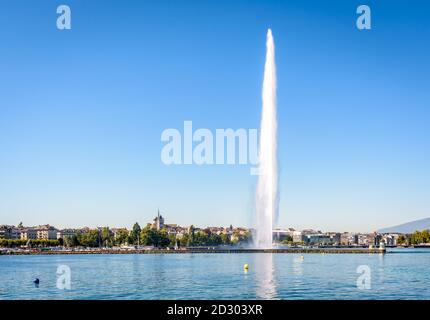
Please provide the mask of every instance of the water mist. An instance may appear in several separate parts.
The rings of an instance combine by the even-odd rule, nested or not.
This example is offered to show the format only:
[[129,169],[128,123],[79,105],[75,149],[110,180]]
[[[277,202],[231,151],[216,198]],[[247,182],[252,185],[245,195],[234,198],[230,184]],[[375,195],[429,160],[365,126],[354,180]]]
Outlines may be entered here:
[[266,56],[262,94],[262,111],[259,146],[259,174],[256,193],[256,232],[254,236],[254,246],[258,248],[267,249],[272,248],[272,233],[274,221],[277,216],[279,203],[278,194],[277,143],[277,124],[276,101],[276,76],[275,53],[274,41],[270,28],[267,33],[266,48]]

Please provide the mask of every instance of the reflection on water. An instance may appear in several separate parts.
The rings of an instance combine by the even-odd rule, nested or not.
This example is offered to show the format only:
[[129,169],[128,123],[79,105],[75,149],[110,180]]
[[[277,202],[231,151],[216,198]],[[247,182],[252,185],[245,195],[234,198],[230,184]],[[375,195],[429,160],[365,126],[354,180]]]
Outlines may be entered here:
[[379,254],[379,260],[378,258],[379,264],[378,271],[378,275],[380,279],[381,283],[384,283],[384,278],[385,260],[385,254]]
[[293,270],[293,274],[296,276],[302,276],[303,272],[303,259],[300,257],[302,256],[297,256],[293,258],[293,267],[292,265]]
[[256,290],[256,294],[259,299],[277,299],[277,286],[273,261],[273,254],[269,253],[265,253],[261,254],[255,254],[255,264]]

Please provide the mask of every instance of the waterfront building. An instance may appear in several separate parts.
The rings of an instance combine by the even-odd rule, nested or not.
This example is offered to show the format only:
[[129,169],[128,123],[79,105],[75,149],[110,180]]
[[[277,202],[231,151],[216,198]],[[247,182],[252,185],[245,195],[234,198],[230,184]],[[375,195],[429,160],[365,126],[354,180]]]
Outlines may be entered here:
[[208,228],[212,234],[215,234],[220,235],[224,233],[225,233],[224,230],[224,228],[222,227],[208,227]]
[[319,234],[323,233],[321,231],[317,231],[312,229],[305,229],[301,231],[303,235],[304,234],[305,235]]
[[2,225],[0,227],[0,239],[8,239],[9,230],[8,227],[10,226]]
[[366,246],[370,244],[369,241],[368,236],[365,234],[358,234],[358,244],[363,246],[364,245]]
[[187,228],[179,226],[177,226],[175,230],[176,234],[175,232],[176,239],[178,239],[178,240],[183,238],[186,233],[187,235],[188,230]]
[[84,227],[82,228],[77,230],[78,233],[85,234],[90,232],[92,230],[88,227]]
[[351,245],[351,237],[350,233],[346,232],[345,232],[341,234],[341,237],[340,244],[344,246],[348,246]]
[[164,226],[164,219],[160,214],[159,209],[158,212],[156,219],[155,217],[152,224],[152,228],[158,230],[158,231],[162,229]]
[[273,230],[273,240],[276,241],[282,241],[288,239],[289,237],[293,238],[292,235],[291,231],[288,229],[283,229],[277,228]]
[[355,245],[359,245],[359,236],[358,234],[354,234],[353,237],[353,243],[351,244]]
[[359,241],[359,234],[349,233],[350,232],[345,232],[340,235],[340,244],[343,246],[356,246],[360,244]]
[[379,246],[382,240],[382,235],[378,234],[375,234],[374,239],[374,246]]
[[29,228],[21,230],[20,237],[21,240],[33,240],[37,239],[37,229],[32,228]]
[[341,243],[341,233],[334,232],[331,232],[327,233],[327,235],[330,239],[330,243],[334,245],[340,245]]
[[386,234],[382,236],[383,241],[385,242],[386,246],[396,246],[397,244],[397,239],[398,241],[399,234]]
[[369,245],[378,246],[379,246],[382,239],[382,235],[375,232],[376,233],[368,234],[367,237],[367,242]]
[[309,234],[305,236],[305,242],[309,244],[318,244],[325,245],[332,244],[332,239],[329,235],[323,234]]
[[44,240],[56,240],[57,238],[57,229],[52,226],[48,225],[45,225],[39,226],[35,228],[36,232],[36,235],[37,239]]
[[179,232],[181,228],[176,224],[164,224],[164,228],[167,230],[167,234],[170,236],[174,236],[176,237]]
[[71,237],[76,236],[77,232],[73,229],[64,229],[62,230],[58,230],[56,235],[57,239],[65,239],[67,237]]
[[307,241],[306,240],[306,236],[300,231],[294,231],[293,234],[293,242],[299,243]]
[[235,228],[234,232],[238,234],[243,236],[248,234],[248,232],[249,232],[247,228],[242,227],[239,227]]
[[20,239],[21,230],[20,229],[13,226],[6,225],[2,225],[1,227],[0,225],[0,238],[9,239]]

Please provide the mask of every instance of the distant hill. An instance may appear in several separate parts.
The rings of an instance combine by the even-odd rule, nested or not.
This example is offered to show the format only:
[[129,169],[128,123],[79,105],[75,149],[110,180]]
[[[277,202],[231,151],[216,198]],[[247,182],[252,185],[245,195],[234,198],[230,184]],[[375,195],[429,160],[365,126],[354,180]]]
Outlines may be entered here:
[[420,231],[426,229],[430,229],[430,218],[426,218],[424,219],[418,220],[391,227],[378,230],[378,232],[383,233],[413,233],[413,232],[418,230]]

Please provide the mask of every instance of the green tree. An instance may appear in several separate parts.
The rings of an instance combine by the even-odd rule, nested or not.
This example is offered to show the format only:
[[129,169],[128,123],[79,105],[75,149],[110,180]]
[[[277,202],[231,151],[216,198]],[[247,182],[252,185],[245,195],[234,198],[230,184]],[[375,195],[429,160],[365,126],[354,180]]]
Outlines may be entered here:
[[154,229],[147,226],[147,227],[142,230],[140,234],[141,238],[142,244],[147,245],[151,245],[157,247],[165,247],[169,245],[170,241],[169,237],[168,236],[167,230],[165,229],[158,231]]
[[427,230],[420,231],[416,231],[411,235],[410,239],[410,243],[414,245],[424,243],[430,243],[430,231],[426,229]]
[[406,240],[407,240],[405,236],[406,235],[401,234],[401,236],[400,234],[397,240],[397,244],[402,245],[406,244]]
[[170,235],[168,235],[169,241],[169,246],[173,247],[176,246],[177,243],[179,246],[179,241],[177,240],[176,235],[172,234]]
[[430,243],[430,230],[426,229],[427,230],[423,230],[421,233],[423,243]]
[[80,245],[79,244],[78,240],[76,235],[71,235],[73,236],[65,236],[63,240],[63,244],[68,247],[72,247]]
[[422,242],[421,233],[420,231],[415,231],[411,236],[411,244],[415,245],[420,243]]
[[216,234],[215,235],[214,233],[209,236],[209,245],[213,246],[217,246],[222,244],[222,239],[220,235]]
[[220,236],[222,241],[222,244],[227,245],[231,244],[230,238],[229,238],[228,234],[224,233],[223,232]]
[[168,234],[167,229],[164,228],[157,233],[159,233],[157,246],[160,247],[164,248],[168,246],[169,246],[170,240]]
[[77,238],[79,243],[83,246],[86,247],[96,247],[100,245],[100,238],[101,238],[98,230],[91,230],[87,233],[82,233],[78,234]]
[[196,246],[206,246],[208,243],[208,238],[207,234],[201,231],[199,231],[195,233],[193,239],[193,245]]
[[188,233],[184,234],[183,234],[181,238],[179,240],[179,245],[182,247],[186,247],[190,243],[190,239],[188,238],[190,238]]
[[5,247],[12,248],[21,246],[26,245],[27,240],[20,240],[4,239],[0,239],[0,247]]
[[194,246],[195,244],[195,233],[194,226],[192,225],[189,227],[187,241],[187,246]]
[[138,244],[140,236],[141,230],[141,229],[140,225],[136,222],[133,226],[130,235],[130,242],[133,244]]
[[101,238],[102,244],[103,245],[107,247],[112,247],[113,245],[113,236],[109,228],[108,227],[104,227],[102,230],[101,234]]
[[157,241],[157,236],[156,230],[153,229],[148,226],[141,230],[140,236],[141,242],[142,245],[151,246],[155,245],[155,244]]
[[115,244],[120,245],[124,244],[129,242],[129,232],[125,229],[121,229],[117,232],[115,240]]

